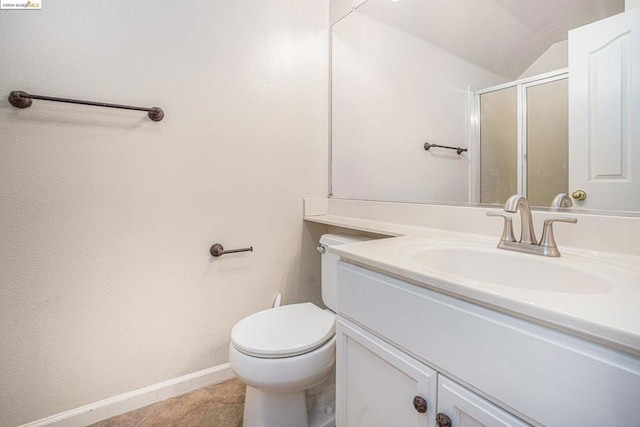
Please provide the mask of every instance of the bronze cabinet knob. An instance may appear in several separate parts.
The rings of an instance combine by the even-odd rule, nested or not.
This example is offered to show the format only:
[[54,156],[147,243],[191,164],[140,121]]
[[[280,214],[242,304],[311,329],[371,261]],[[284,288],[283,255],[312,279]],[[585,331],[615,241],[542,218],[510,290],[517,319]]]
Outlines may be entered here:
[[436,419],[437,427],[451,427],[451,421],[449,417],[443,413],[438,413],[436,417]]
[[423,397],[419,396],[415,396],[413,400],[413,405],[417,412],[422,413],[426,413],[427,411],[427,403],[425,399]]

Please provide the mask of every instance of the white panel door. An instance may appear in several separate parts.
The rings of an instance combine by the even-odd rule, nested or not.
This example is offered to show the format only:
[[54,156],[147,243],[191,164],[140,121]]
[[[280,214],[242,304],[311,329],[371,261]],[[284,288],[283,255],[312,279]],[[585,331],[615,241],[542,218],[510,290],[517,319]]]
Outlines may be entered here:
[[[445,420],[450,421],[449,427],[520,427],[529,426],[529,424],[525,423],[484,399],[440,374],[438,380],[438,416],[440,421]],[[441,422],[439,426],[447,426],[447,422]]]
[[636,9],[569,31],[569,191],[584,190],[587,195],[586,199],[573,201],[575,206],[585,208],[639,211],[640,205],[640,9]]
[[[436,372],[391,346],[343,319],[339,319],[337,325],[338,338],[336,400],[337,404],[336,427],[389,427],[393,426],[412,427],[435,427],[437,376]],[[426,404],[426,412],[419,412],[413,404],[416,397],[423,399]]]

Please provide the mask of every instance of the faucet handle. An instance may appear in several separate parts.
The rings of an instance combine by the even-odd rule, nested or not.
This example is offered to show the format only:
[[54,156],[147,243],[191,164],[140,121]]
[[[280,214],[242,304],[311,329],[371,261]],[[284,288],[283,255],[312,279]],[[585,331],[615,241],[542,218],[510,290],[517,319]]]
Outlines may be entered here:
[[574,205],[571,199],[568,195],[567,193],[560,193],[556,195],[552,201],[551,206],[552,210],[556,211],[561,209],[559,208],[570,208]]
[[539,245],[544,248],[545,255],[555,257],[559,257],[560,253],[558,249],[554,238],[553,227],[553,223],[556,222],[577,223],[577,218],[563,217],[554,217],[548,218],[544,221],[543,233]]
[[504,226],[502,235],[500,241],[501,243],[506,241],[511,242],[515,242],[516,240],[514,235],[512,221],[512,217],[505,213],[498,211],[489,211],[485,214],[488,216],[502,217],[504,220]]

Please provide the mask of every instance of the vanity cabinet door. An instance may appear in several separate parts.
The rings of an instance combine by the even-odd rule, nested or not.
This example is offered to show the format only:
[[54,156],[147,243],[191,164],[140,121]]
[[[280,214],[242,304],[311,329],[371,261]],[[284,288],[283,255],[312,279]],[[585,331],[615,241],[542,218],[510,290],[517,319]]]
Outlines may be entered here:
[[391,426],[414,427],[435,427],[437,377],[437,373],[433,370],[351,323],[339,317],[337,324],[337,341],[336,427],[387,427]]
[[[512,427],[529,426],[529,424],[525,423],[474,393],[450,380],[441,374],[439,374],[438,383],[438,418],[440,421],[437,427]],[[446,421],[450,421],[449,425]]]

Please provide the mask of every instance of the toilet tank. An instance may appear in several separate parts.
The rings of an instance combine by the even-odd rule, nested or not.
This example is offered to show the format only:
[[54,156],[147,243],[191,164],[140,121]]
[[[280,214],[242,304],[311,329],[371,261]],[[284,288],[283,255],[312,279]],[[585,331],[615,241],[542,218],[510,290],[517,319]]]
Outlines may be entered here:
[[325,247],[370,240],[371,238],[356,235],[342,234],[326,234],[321,236],[320,240],[321,262],[321,276],[322,300],[326,306],[335,312],[337,305],[337,264],[339,256],[327,252]]

